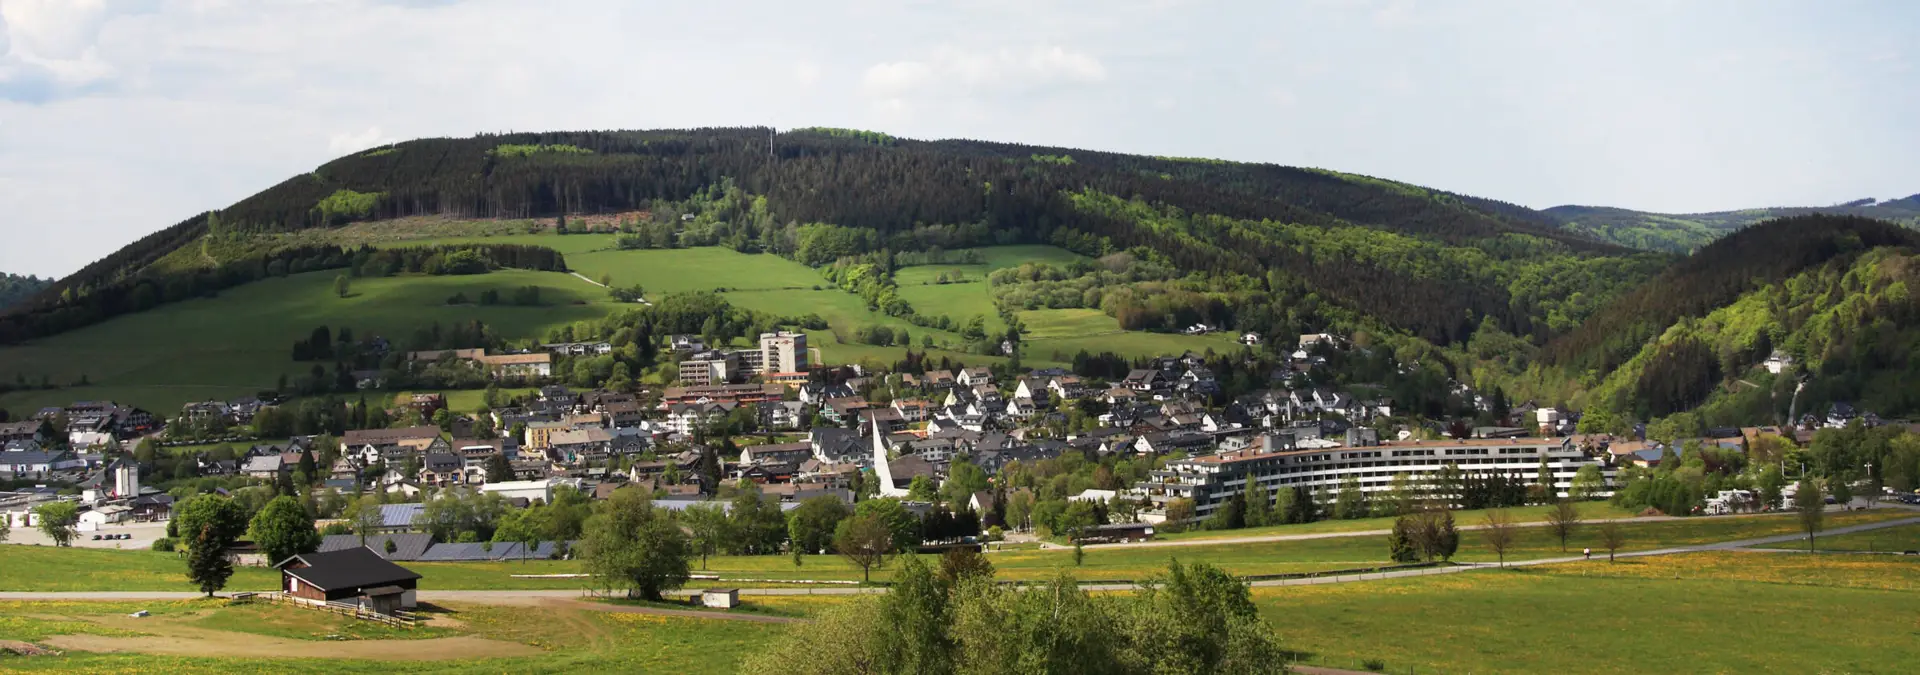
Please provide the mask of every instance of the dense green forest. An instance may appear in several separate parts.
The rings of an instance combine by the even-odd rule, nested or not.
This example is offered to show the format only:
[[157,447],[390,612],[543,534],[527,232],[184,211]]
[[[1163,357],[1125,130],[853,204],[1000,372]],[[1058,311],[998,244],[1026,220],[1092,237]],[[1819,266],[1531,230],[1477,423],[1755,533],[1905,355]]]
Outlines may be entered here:
[[1920,227],[1920,194],[1900,199],[1883,201],[1867,199],[1826,207],[1781,207],[1689,214],[1663,214],[1608,207],[1562,206],[1545,209],[1541,213],[1560,222],[1562,228],[1604,240],[1636,248],[1684,253],[1695,250],[1720,237],[1745,227],[1771,219],[1803,215],[1852,215],[1889,221],[1912,227]]
[[32,275],[24,276],[5,273],[0,273],[0,310],[20,302],[34,295],[54,282],[50,279],[41,279]]

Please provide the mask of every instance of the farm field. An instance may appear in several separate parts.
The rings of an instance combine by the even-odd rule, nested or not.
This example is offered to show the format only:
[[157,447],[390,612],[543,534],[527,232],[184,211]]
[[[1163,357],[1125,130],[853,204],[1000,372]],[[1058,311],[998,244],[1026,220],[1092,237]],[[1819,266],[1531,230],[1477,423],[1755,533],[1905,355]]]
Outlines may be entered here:
[[[0,407],[21,410],[91,399],[110,399],[170,415],[188,401],[244,396],[275,385],[279,374],[297,375],[313,365],[290,360],[291,343],[308,335],[315,327],[350,328],[358,335],[387,335],[399,341],[436,321],[444,324],[480,320],[509,338],[539,338],[550,328],[574,321],[599,318],[618,306],[596,287],[564,273],[500,270],[488,274],[469,276],[410,276],[354,279],[350,296],[341,299],[332,292],[336,271],[313,272],[257,282],[230,289],[216,297],[171,304],[19,346],[0,348],[0,378],[13,379],[16,374],[34,382],[44,375],[56,383],[73,383],[85,375],[90,386],[12,393],[0,398]],[[449,306],[445,301],[457,292],[473,297],[485,290],[509,291],[528,284],[542,288],[543,307]]]
[[[1305,653],[1309,664],[1360,670],[1365,660],[1378,659],[1391,673],[1668,673],[1691,672],[1903,673],[1920,657],[1920,642],[1912,638],[1912,591],[1853,587],[1840,578],[1815,576],[1810,581],[1781,583],[1769,570],[1789,556],[1748,553],[1713,553],[1476,572],[1347,584],[1253,589],[1256,606],[1277,629],[1284,647]],[[1877,573],[1902,575],[1908,585],[1920,578],[1920,564]]]
[[[1914,525],[1838,535],[1820,535],[1815,538],[1815,550],[1822,551],[1863,552],[1899,552],[1920,550],[1920,525]],[[1805,551],[1808,547],[1803,539],[1796,542],[1766,545],[1758,548]]]

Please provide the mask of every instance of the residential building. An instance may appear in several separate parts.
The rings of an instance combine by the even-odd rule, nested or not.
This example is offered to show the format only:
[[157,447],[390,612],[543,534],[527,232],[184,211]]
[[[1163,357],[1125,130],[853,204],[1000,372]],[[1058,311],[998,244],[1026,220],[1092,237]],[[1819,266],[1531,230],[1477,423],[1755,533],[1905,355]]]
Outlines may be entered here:
[[300,554],[274,564],[283,574],[281,590],[288,595],[306,600],[328,603],[341,602],[354,603],[374,612],[391,615],[397,610],[415,608],[417,583],[421,576],[382,558],[370,548],[360,547],[324,553]]
[[781,331],[772,333],[764,333],[759,336],[761,363],[760,374],[787,374],[804,373],[809,370],[808,351],[805,333]]
[[[1271,435],[1261,447],[1174,460],[1137,485],[1133,492],[1145,495],[1157,509],[1175,499],[1191,499],[1197,517],[1204,518],[1235,495],[1243,493],[1251,481],[1258,481],[1269,495],[1303,486],[1323,501],[1332,499],[1342,480],[1350,476],[1358,479],[1364,492],[1375,493],[1389,490],[1393,477],[1404,474],[1418,484],[1451,465],[1468,476],[1494,473],[1513,474],[1532,482],[1543,459],[1547,462],[1556,493],[1565,495],[1576,471],[1585,466],[1601,464],[1567,439],[1470,440],[1420,443],[1384,443],[1374,446],[1289,450]],[[1602,468],[1610,482],[1612,469]]]
[[691,387],[704,387],[727,384],[742,371],[738,357],[734,354],[716,351],[700,352],[678,363],[678,378],[682,383]]
[[516,354],[485,356],[474,359],[485,368],[493,379],[516,378],[547,377],[552,376],[552,353],[542,353],[532,354]]

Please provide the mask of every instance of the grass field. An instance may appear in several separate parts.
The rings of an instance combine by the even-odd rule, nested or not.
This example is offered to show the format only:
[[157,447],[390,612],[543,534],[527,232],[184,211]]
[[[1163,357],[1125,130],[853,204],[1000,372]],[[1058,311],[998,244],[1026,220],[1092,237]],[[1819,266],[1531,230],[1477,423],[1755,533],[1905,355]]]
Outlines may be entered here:
[[[1164,533],[1156,535],[1159,540],[1207,540],[1272,535],[1294,535],[1385,530],[1390,530],[1395,519],[1391,517],[1347,520],[1326,520],[1303,524],[1282,525],[1234,530],[1199,530],[1175,533]],[[1634,512],[1616,507],[1607,502],[1582,502],[1576,507],[1584,520],[1595,520],[1632,517]],[[1543,522],[1550,506],[1530,506],[1506,509],[1508,514],[1515,523]],[[1455,511],[1456,522],[1461,525],[1478,524],[1485,517],[1486,511]]]
[[[540,337],[550,328],[574,321],[602,317],[616,306],[598,288],[564,273],[502,270],[476,276],[415,276],[355,279],[350,297],[335,297],[332,284],[337,271],[315,272],[246,284],[211,298],[175,303],[20,346],[0,348],[0,379],[12,380],[16,373],[36,382],[44,374],[57,383],[71,383],[86,375],[91,386],[13,393],[0,398],[0,407],[20,410],[92,399],[110,399],[170,415],[188,401],[243,396],[274,386],[280,374],[298,375],[313,365],[291,361],[291,344],[321,325],[351,328],[357,336],[384,335],[401,340],[435,321],[446,324],[480,319],[508,338]],[[522,285],[541,286],[544,307],[448,306],[445,299],[460,291],[472,298],[488,288],[507,292]]]
[[[1823,551],[1896,552],[1920,550],[1920,525],[1914,525],[1838,535],[1820,535],[1815,538],[1815,549]],[[1795,542],[1767,545],[1759,548],[1794,550],[1807,550],[1805,539]]]
[[[372,629],[328,622],[353,622],[318,612],[283,606],[226,606],[195,601],[180,603],[0,603],[0,640],[47,642],[66,649],[64,655],[0,659],[0,670],[73,672],[274,673],[462,673],[611,671],[618,672],[732,673],[744,654],[780,630],[779,625],[611,612],[569,603],[527,607],[447,605],[432,613],[445,628],[417,629],[412,635],[355,635]],[[125,611],[147,607],[154,616],[137,620],[124,618]],[[32,625],[4,618],[16,614],[33,614]],[[117,642],[111,638],[142,635],[149,641]],[[316,633],[346,638],[315,641]],[[111,649],[131,653],[99,653]]]
[[[1308,663],[1358,670],[1366,659],[1380,659],[1391,673],[1852,673],[1906,673],[1920,656],[1920,640],[1915,640],[1911,591],[1848,587],[1845,581],[1776,582],[1767,571],[1751,576],[1735,570],[1768,570],[1788,555],[1726,553],[1727,562],[1710,567],[1717,575],[1691,574],[1675,579],[1664,568],[1695,569],[1703,563],[1695,556],[1664,556],[1643,561],[1657,567],[1644,576],[1620,572],[1641,563],[1593,563],[1467,573],[1349,584],[1254,589],[1256,605],[1278,631],[1285,647],[1309,654]],[[1899,571],[1909,582],[1920,577],[1920,565]]]
[[1207,351],[1226,352],[1241,349],[1234,335],[1227,333],[1214,333],[1198,336],[1168,333],[1154,333],[1122,330],[1115,319],[1096,309],[1023,310],[1016,316],[1027,326],[1026,351],[1029,360],[1056,362],[1069,362],[1075,353],[1083,350],[1093,354],[1109,351],[1128,356],[1178,355],[1190,350],[1199,353]]
[[[1070,549],[999,551],[987,556],[1003,580],[1038,581],[1052,578],[1059,570],[1070,570],[1086,581],[1135,580],[1151,576],[1171,559],[1210,562],[1239,575],[1285,574],[1389,565],[1385,536],[1366,535],[1283,541],[1230,542],[1160,547],[1088,547],[1081,566],[1075,567]],[[174,553],[52,548],[12,545],[0,546],[0,591],[193,590],[183,577],[184,565]],[[582,571],[579,561],[534,560],[497,563],[408,563],[424,577],[423,590],[578,589],[587,584],[581,579],[514,578],[518,574],[573,574]],[[1789,515],[1628,523],[1625,552],[1796,533],[1798,523]],[[786,556],[715,556],[703,568],[695,561],[695,571],[718,574],[730,585],[749,586],[769,584],[737,580],[860,580],[860,571],[838,555],[805,556],[799,568]],[[1591,545],[1603,557],[1595,527],[1590,523],[1576,531],[1565,552],[1545,528],[1521,528],[1505,559],[1512,561],[1569,555]],[[1463,531],[1456,562],[1493,562],[1497,558],[1474,531]],[[229,584],[229,590],[270,590],[277,580],[269,571],[243,567]],[[1910,513],[1890,510],[1830,514],[1830,527],[1910,517]],[[873,581],[887,581],[898,566],[896,561],[873,571]]]

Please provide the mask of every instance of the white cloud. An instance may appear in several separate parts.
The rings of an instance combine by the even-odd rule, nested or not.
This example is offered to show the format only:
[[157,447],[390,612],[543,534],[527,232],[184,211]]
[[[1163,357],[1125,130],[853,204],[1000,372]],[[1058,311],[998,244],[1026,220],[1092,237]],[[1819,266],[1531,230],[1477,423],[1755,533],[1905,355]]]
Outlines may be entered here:
[[4,16],[16,46],[37,58],[51,60],[78,60],[95,44],[107,14],[106,0],[4,0],[0,5],[0,16]]
[[950,47],[935,49],[925,60],[907,60],[879,63],[867,68],[863,81],[869,92],[882,97],[892,97],[917,90],[959,87],[974,90],[991,90],[1104,81],[1107,76],[1106,68],[1099,59],[1087,53],[1060,46],[1035,46],[1024,49],[1002,49],[970,50]]
[[809,61],[801,61],[794,66],[794,80],[803,86],[811,86],[819,82],[822,76],[822,72],[820,66]]
[[345,132],[335,133],[330,136],[328,144],[328,151],[334,155],[344,155],[372,148],[397,142],[399,139],[384,135],[379,127],[375,126],[358,132]]
[[880,94],[892,94],[915,89],[932,81],[934,74],[933,68],[925,63],[917,61],[900,61],[875,64],[867,69],[862,79],[864,86],[871,91]]

